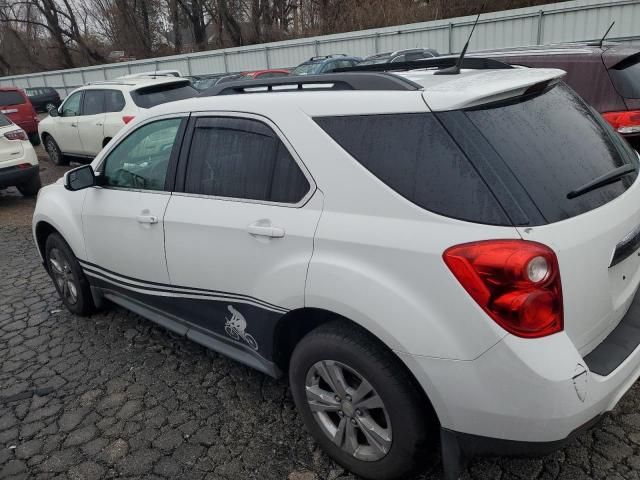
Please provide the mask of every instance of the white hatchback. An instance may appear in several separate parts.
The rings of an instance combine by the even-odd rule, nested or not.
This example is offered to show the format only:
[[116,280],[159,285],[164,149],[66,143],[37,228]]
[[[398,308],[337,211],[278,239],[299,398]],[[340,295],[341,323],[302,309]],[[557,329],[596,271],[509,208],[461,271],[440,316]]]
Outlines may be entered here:
[[69,172],[61,182],[43,189],[33,217],[33,233],[45,266],[69,311],[85,316],[110,300],[193,340],[276,377],[288,371],[293,398],[310,433],[337,462],[361,476],[374,479],[401,478],[425,464],[427,450],[441,441],[444,468],[449,478],[457,478],[465,457],[481,454],[533,454],[556,449],[612,408],[640,375],[640,197],[637,154],[561,80],[562,70],[513,69],[498,62],[470,60],[459,74],[444,75],[452,59],[425,60],[423,68],[397,73],[354,72],[221,85],[207,97],[170,103],[149,111],[122,130],[91,164]]
[[111,81],[95,82],[75,90],[65,100],[59,108],[50,110],[50,115],[39,123],[38,130],[45,148],[52,162],[58,165],[67,165],[70,157],[94,158],[100,151],[116,134],[121,128],[146,109],[167,102],[194,97],[198,92],[191,87],[189,80],[172,76],[151,76],[143,75],[129,78],[125,77]]

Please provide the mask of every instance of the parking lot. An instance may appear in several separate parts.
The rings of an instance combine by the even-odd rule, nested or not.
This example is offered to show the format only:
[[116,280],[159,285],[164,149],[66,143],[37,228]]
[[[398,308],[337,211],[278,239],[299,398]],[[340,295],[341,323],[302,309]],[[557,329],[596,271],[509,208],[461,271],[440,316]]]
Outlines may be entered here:
[[[64,310],[33,246],[30,223],[35,200],[22,198],[15,189],[0,191],[0,381],[0,478],[75,478],[289,479],[294,480],[354,478],[327,458],[304,430],[284,380],[277,381],[176,336],[135,315],[116,307],[87,319],[75,317]],[[637,385],[624,397],[614,412],[604,418],[602,423],[563,450],[542,459],[486,459],[473,461],[463,478],[484,479],[640,479],[640,390]],[[39,148],[43,184],[53,182],[65,169],[53,166]],[[432,469],[418,478],[437,479],[443,474],[435,456]]]

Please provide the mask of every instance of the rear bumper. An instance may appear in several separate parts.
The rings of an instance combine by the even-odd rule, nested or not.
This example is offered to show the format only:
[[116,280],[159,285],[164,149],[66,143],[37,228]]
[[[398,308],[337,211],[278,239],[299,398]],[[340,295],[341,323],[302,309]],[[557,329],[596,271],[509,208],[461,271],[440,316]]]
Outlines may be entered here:
[[29,167],[21,169],[16,166],[0,168],[0,188],[5,188],[5,187],[22,185],[30,180],[35,176],[39,175],[39,165],[33,165]]
[[15,123],[27,133],[29,134],[38,133],[38,122],[34,120],[21,121],[17,121],[13,119],[14,123]]
[[[451,431],[472,454],[482,453],[474,440],[476,436],[491,445],[490,453],[521,453],[522,449],[545,452],[561,446],[583,428],[587,428],[603,414],[612,409],[640,376],[640,347],[631,340],[623,352],[617,353],[616,365],[610,366],[608,349],[619,343],[620,333],[616,328],[602,344],[612,343],[604,352],[583,358],[565,332],[538,339],[523,339],[508,335],[477,359],[470,361],[448,360],[398,353],[427,393],[445,431]],[[640,326],[640,308],[631,308],[621,325],[630,325],[630,316]],[[632,338],[627,330],[625,337]]]

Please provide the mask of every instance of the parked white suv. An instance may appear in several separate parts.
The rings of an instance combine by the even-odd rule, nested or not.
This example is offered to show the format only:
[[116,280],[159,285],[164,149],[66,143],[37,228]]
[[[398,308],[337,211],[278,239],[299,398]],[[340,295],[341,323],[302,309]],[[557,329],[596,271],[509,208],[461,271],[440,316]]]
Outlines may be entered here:
[[0,189],[15,186],[24,196],[35,196],[41,188],[41,182],[39,174],[39,163],[34,149],[25,131],[15,124],[5,115],[0,114]]
[[[210,96],[157,106],[122,130],[91,164],[69,172],[63,180],[42,190],[33,219],[33,233],[45,266],[69,311],[85,316],[109,300],[200,343],[275,377],[288,370],[293,398],[310,433],[337,462],[366,479],[402,478],[426,463],[425,451],[441,440],[444,467],[449,478],[456,478],[466,455],[542,453],[557,448],[614,406],[640,375],[640,250],[640,187],[637,156],[617,134],[560,79],[562,70],[512,69],[496,62],[475,60],[458,75],[441,75],[436,67],[400,73],[346,73],[220,85]],[[451,59],[432,59],[425,66],[451,67]]]
[[193,97],[198,93],[186,79],[179,79],[172,76],[140,76],[93,83],[75,90],[69,95],[58,109],[49,110],[50,115],[39,123],[38,130],[46,151],[53,162],[58,165],[67,165],[70,157],[94,158],[122,127],[146,109],[162,103]]

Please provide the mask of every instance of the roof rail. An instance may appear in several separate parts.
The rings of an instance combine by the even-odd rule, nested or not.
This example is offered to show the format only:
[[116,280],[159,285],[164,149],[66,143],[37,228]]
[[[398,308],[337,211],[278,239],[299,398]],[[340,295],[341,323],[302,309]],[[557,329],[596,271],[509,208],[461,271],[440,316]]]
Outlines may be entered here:
[[216,85],[202,92],[200,97],[238,94],[274,92],[333,90],[375,90],[379,91],[386,90],[417,90],[423,88],[418,84],[405,78],[391,74],[371,72],[373,73],[351,73],[296,76],[271,78],[263,80],[253,80],[232,82]]
[[[456,65],[459,57],[434,57],[405,62],[398,62],[368,65],[338,68],[332,71],[335,73],[362,72],[379,72],[402,71],[426,68],[436,68],[440,69],[449,68]],[[465,57],[462,62],[461,68],[482,70],[483,69],[509,69],[513,68],[512,66],[494,59],[478,57]]]

